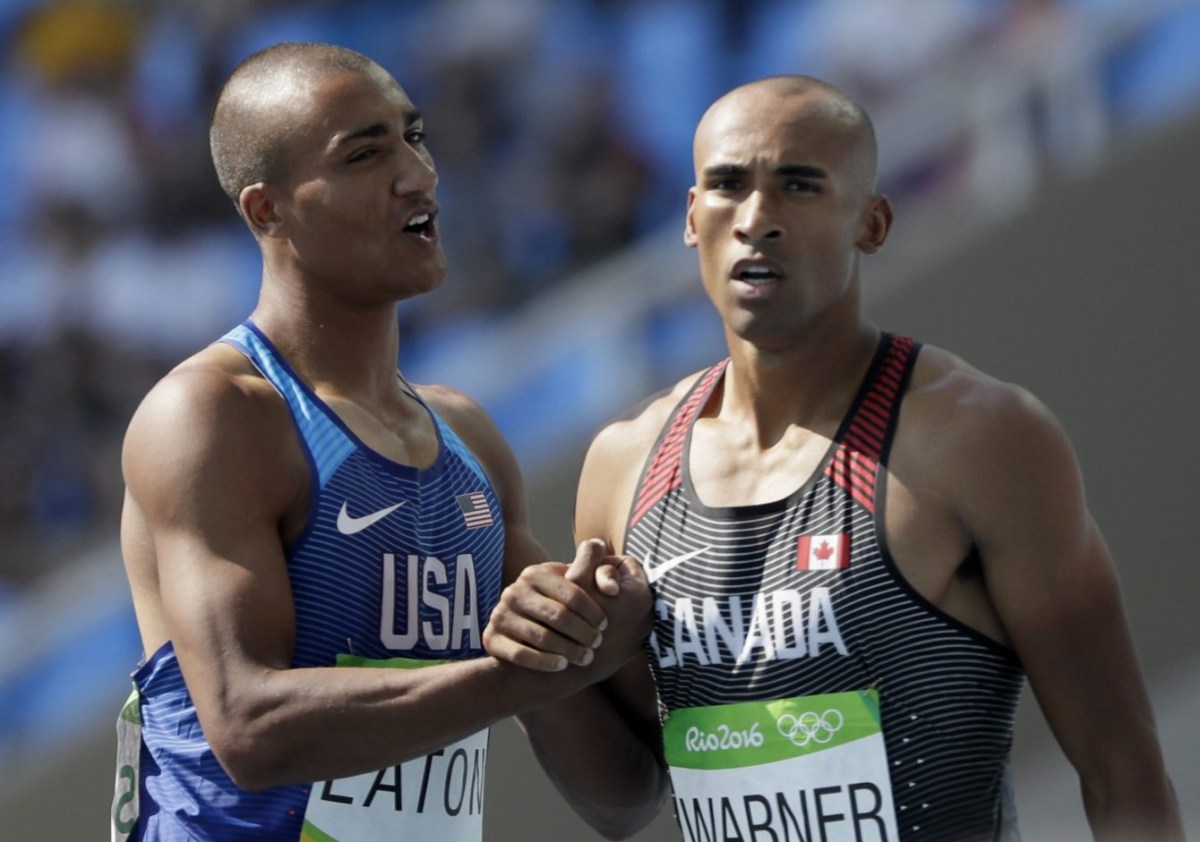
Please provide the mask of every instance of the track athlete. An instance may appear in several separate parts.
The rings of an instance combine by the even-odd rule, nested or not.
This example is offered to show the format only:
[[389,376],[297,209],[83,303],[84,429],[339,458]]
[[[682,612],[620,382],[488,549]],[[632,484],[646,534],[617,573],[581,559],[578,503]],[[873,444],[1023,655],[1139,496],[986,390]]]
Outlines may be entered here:
[[[133,674],[134,692],[120,719],[113,838],[147,840],[480,840],[488,727],[495,720],[562,697],[609,673],[625,660],[580,647],[573,669],[542,675],[485,657],[481,634],[503,585],[525,564],[548,559],[529,532],[519,471],[508,447],[479,406],[451,388],[409,385],[395,369],[399,343],[395,302],[437,288],[447,272],[437,228],[436,175],[420,114],[395,80],[371,60],[341,47],[283,43],[248,58],[224,85],[210,134],[218,176],[262,250],[261,298],[248,321],[178,366],[153,388],[132,418],[122,456],[127,487],[121,542],[146,659]],[[623,599],[635,580],[625,577],[606,640],[616,653],[636,651],[649,627],[650,593],[642,579],[642,601]],[[596,631],[606,617],[592,600],[579,600],[580,625]],[[587,543],[576,560],[593,568],[604,554]]]
[[[860,307],[859,261],[882,248],[892,223],[892,207],[875,189],[876,146],[869,118],[858,105],[830,85],[805,77],[774,77],[737,88],[713,104],[699,123],[694,146],[696,182],[688,197],[684,242],[697,250],[703,286],[724,322],[729,357],[650,400],[598,434],[586,457],[578,493],[576,531],[642,560],[656,591],[654,630],[643,658],[576,698],[522,716],[543,763],[582,816],[611,838],[624,838],[652,820],[669,795],[684,839],[959,840],[1018,838],[1008,770],[1014,711],[1026,677],[1079,779],[1087,816],[1097,839],[1178,840],[1184,835],[1108,550],[1087,508],[1075,456],[1060,424],[1023,389],[994,380],[946,351],[882,331],[866,319]],[[551,617],[546,596],[558,568],[530,568],[504,595],[485,644],[492,653],[536,670],[587,642],[566,630],[534,640],[512,617]],[[572,580],[588,594],[596,587],[572,571]]]

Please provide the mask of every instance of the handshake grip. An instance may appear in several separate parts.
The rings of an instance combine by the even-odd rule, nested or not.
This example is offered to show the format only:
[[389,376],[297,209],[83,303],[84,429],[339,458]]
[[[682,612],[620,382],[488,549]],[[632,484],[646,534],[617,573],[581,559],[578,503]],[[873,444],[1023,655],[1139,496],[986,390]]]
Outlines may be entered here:
[[530,565],[504,590],[485,631],[484,642],[489,653],[497,659],[540,672],[555,672],[582,667],[598,681],[611,674],[640,652],[643,641],[652,628],[652,592],[642,566],[633,557],[610,555],[603,541],[592,539],[580,543],[570,565],[554,562]]

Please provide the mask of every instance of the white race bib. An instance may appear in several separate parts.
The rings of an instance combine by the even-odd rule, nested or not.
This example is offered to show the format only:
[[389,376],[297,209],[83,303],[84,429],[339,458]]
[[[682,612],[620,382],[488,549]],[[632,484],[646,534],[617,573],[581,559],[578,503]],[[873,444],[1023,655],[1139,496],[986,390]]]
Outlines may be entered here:
[[822,839],[828,842],[898,840],[898,832],[876,690],[674,710],[664,725],[665,756],[670,767],[677,820],[686,842],[727,838]]
[[[363,840],[387,840],[391,842],[414,842],[418,840],[437,840],[441,842],[481,842],[484,783],[490,729],[485,729],[425,756],[375,772],[314,784],[310,793],[300,838],[301,842],[359,842]],[[402,659],[375,661],[339,656],[339,666],[358,666],[414,668],[443,662]]]

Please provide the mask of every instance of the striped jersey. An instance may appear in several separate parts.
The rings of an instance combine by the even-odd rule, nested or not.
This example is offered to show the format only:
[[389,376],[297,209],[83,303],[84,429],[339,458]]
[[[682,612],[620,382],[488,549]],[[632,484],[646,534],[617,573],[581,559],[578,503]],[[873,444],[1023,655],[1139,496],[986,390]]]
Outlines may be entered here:
[[[381,661],[406,666],[484,656],[481,634],[500,592],[505,535],[498,499],[480,464],[452,429],[430,408],[440,447],[434,464],[423,470],[395,463],[366,446],[289,366],[255,325],[248,321],[222,338],[245,355],[286,400],[311,470],[313,490],[305,529],[286,554],[295,612],[293,668],[368,665]],[[258,792],[243,791],[228,778],[205,739],[170,642],[133,673],[141,724],[137,823],[130,839],[274,840],[335,837],[318,834],[305,823],[311,798],[335,808],[370,800],[334,782],[280,787]],[[457,816],[480,816],[487,731],[475,743],[474,756],[437,752],[424,760],[425,790],[437,793],[418,805],[400,798],[400,768],[377,775],[372,801],[398,811],[433,811],[445,797]],[[395,842],[425,837],[418,831],[391,838]]]
[[[647,646],[664,720],[681,710],[876,689],[900,840],[1016,839],[1008,771],[1014,715],[1024,675],[1013,652],[940,611],[912,589],[889,554],[883,527],[888,457],[902,400],[920,345],[885,333],[854,401],[815,473],[787,498],[766,504],[719,508],[703,505],[692,486],[688,461],[691,429],[728,366],[728,359],[700,375],[672,413],[643,468],[628,520],[625,551],[645,561],[652,577],[657,565],[670,570],[655,580],[655,626]],[[716,833],[677,796],[675,814],[688,839]],[[825,838],[825,829],[811,825],[812,838]]]

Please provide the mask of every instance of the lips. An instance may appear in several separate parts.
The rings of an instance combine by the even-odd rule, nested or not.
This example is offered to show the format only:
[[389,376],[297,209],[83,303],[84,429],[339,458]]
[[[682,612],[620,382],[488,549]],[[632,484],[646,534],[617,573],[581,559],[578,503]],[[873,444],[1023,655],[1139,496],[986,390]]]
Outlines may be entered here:
[[402,233],[415,235],[428,240],[436,239],[436,218],[438,214],[437,206],[416,209],[401,229]]
[[783,280],[785,273],[782,266],[773,261],[763,257],[744,258],[735,262],[729,278],[754,286],[777,282]]

